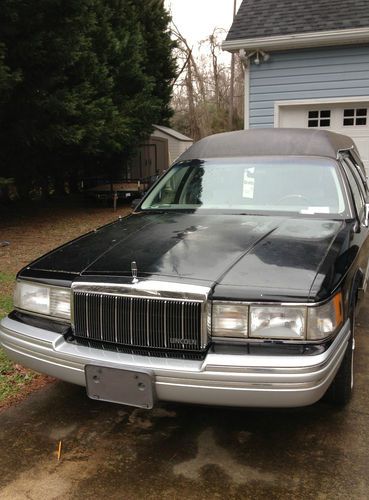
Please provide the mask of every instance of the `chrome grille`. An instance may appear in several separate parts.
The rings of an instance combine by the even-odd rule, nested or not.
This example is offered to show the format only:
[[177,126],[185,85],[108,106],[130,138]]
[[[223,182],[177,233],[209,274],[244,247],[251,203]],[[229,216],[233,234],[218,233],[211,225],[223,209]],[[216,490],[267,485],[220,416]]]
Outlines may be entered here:
[[197,351],[204,349],[207,344],[206,319],[206,303],[202,300],[190,300],[187,293],[184,300],[163,297],[157,298],[119,295],[111,293],[82,290],[75,289],[73,295],[73,327],[75,337],[92,341],[106,342],[117,345],[154,349]]

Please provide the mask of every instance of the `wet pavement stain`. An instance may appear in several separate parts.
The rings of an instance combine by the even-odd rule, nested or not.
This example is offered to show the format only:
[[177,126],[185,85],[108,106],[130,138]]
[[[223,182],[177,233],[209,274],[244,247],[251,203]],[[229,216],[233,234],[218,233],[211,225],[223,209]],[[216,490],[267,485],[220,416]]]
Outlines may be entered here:
[[[18,406],[11,408],[0,415],[0,500],[87,499],[105,498],[114,499],[312,499],[369,499],[369,368],[369,310],[368,302],[358,318],[356,361],[356,382],[353,400],[345,409],[334,408],[323,402],[307,408],[285,410],[255,410],[163,404],[151,411],[141,410],[89,400],[83,388],[58,382],[32,395]],[[56,451],[59,439],[63,443],[61,461],[57,460]]]
[[173,470],[175,475],[182,475],[188,479],[197,480],[201,479],[202,475],[202,470],[209,465],[218,467],[218,469],[230,477],[232,482],[238,484],[243,484],[253,480],[268,481],[273,481],[273,475],[269,473],[261,472],[251,467],[239,463],[233,458],[228,450],[219,446],[216,442],[213,430],[209,428],[202,432],[198,439],[198,443],[197,455],[195,458],[176,465]]

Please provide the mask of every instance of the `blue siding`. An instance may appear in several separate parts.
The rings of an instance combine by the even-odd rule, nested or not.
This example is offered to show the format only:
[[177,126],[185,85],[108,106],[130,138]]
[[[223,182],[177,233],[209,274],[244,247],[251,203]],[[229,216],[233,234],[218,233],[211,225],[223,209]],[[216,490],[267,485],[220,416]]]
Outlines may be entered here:
[[274,103],[281,100],[314,99],[359,96],[369,96],[369,45],[328,48],[306,49],[271,53],[270,60],[258,66],[252,64],[250,71],[250,97],[249,120],[251,128],[260,127],[274,127]]

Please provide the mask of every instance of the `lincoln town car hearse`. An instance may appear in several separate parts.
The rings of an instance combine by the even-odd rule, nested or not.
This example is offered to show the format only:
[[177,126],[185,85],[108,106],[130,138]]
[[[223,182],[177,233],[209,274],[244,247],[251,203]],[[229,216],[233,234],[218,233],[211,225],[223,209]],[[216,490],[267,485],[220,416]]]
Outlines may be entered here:
[[369,216],[368,193],[365,171],[354,144],[348,137],[327,132],[298,129],[261,129],[220,134],[203,139],[186,151],[140,201],[132,214],[83,236],[43,256],[20,271],[17,277],[13,312],[0,323],[0,341],[10,358],[37,371],[84,386],[91,398],[150,409],[159,400],[206,404],[254,407],[293,407],[309,405],[326,396],[332,403],[344,404],[349,401],[353,386],[353,367],[355,310],[367,285],[369,245],[368,232]]

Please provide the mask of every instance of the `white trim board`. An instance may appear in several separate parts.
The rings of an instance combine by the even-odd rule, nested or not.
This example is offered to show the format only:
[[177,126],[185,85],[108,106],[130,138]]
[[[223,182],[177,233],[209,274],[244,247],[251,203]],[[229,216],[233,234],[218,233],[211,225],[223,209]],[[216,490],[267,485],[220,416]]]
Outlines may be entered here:
[[339,30],[290,34],[268,37],[250,38],[225,41],[222,44],[222,49],[232,52],[242,49],[248,50],[251,49],[277,50],[303,48],[306,47],[314,47],[334,45],[340,45],[360,43],[369,43],[369,27],[362,28]]
[[275,101],[274,106],[274,126],[275,128],[279,127],[280,117],[280,108],[290,106],[305,106],[309,105],[313,106],[322,104],[337,104],[354,103],[369,102],[369,96],[354,96],[356,97],[332,98],[306,99],[304,100],[295,100]]
[[244,78],[244,129],[246,130],[250,128],[249,112],[250,110],[250,66],[248,63],[246,67],[245,65]]

